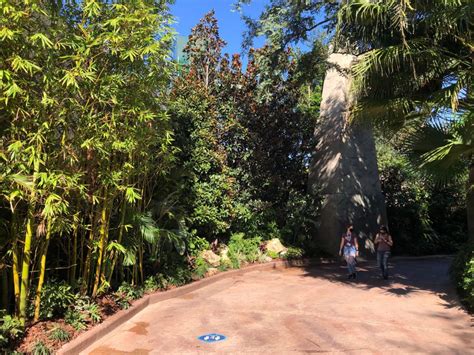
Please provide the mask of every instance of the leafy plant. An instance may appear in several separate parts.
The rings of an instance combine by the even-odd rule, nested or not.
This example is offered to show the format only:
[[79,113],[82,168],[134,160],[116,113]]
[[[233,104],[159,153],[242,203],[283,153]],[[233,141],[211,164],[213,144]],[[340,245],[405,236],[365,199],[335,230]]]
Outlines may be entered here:
[[4,310],[0,310],[0,347],[5,348],[14,341],[18,339],[23,335],[24,329],[20,323],[19,319],[13,317],[7,314]]
[[65,322],[69,324],[79,331],[87,328],[87,322],[86,315],[75,309],[71,308],[66,311],[65,316]]
[[192,273],[188,266],[186,265],[177,265],[168,271],[167,269],[165,273],[167,281],[169,285],[180,286],[185,284],[191,281],[192,279]]
[[34,345],[32,349],[31,348],[31,353],[34,355],[48,355],[52,354],[52,351],[41,341],[37,341]]
[[281,256],[285,259],[291,260],[292,259],[301,259],[304,255],[304,250],[300,248],[290,246],[285,254],[284,254]]
[[[43,319],[51,319],[50,318],[63,316],[66,311],[76,300],[76,296],[73,291],[71,285],[69,285],[64,281],[60,282],[54,281],[50,281],[43,286],[41,293],[41,299],[40,318]],[[34,311],[32,306],[30,310],[31,315]]]
[[76,302],[74,306],[75,310],[85,315],[86,319],[91,321],[93,323],[99,323],[102,319],[100,311],[98,304],[91,300],[90,298],[86,297],[80,297]]
[[195,276],[199,279],[205,276],[209,268],[209,265],[205,259],[200,256],[194,260],[194,264],[193,271]]
[[153,292],[161,288],[156,276],[150,276],[145,280],[144,284],[144,288],[145,292]]
[[114,294],[116,301],[122,309],[127,309],[130,305],[133,300],[138,299],[142,297],[144,293],[143,289],[139,287],[131,285],[125,282],[124,281]]
[[187,249],[190,255],[194,256],[198,256],[202,251],[207,250],[211,247],[208,241],[204,238],[197,236],[197,231],[193,230],[189,235],[186,242],[187,246]]
[[253,262],[257,261],[261,253],[260,250],[261,237],[245,238],[245,233],[237,233],[232,235],[229,241],[228,245],[229,251],[228,256],[231,261],[234,268],[238,268],[241,266],[241,262]]
[[470,311],[474,311],[474,246],[467,246],[462,250],[460,251],[453,262],[451,269],[451,274],[457,286],[462,301]]
[[71,334],[66,330],[60,326],[58,325],[57,325],[50,331],[49,338],[52,340],[60,341],[62,342],[66,342],[70,340],[71,336]]
[[273,259],[277,259],[281,256],[279,254],[271,250],[267,250],[266,253],[267,255]]

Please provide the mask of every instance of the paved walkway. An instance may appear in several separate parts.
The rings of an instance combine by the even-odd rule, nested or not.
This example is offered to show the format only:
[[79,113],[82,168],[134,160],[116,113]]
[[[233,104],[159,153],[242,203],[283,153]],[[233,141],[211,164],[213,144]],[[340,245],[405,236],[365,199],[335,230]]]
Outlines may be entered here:
[[[189,294],[151,305],[81,354],[200,354],[217,353],[248,354],[347,353],[361,354],[414,353],[445,354],[474,354],[474,329],[472,320],[458,305],[448,274],[450,259],[446,258],[398,260],[394,263],[389,281],[382,280],[373,265],[360,265],[358,279],[353,283],[345,280],[345,269],[338,265],[322,265],[309,268],[297,268],[269,271],[256,271],[222,280]],[[207,333],[218,333],[227,336],[226,340],[213,343],[202,343],[197,337]]]

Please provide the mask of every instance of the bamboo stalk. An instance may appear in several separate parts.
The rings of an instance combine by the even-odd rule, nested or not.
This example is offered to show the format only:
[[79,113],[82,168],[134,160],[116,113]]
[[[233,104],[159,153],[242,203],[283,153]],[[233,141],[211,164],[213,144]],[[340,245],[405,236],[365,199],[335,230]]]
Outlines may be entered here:
[[[120,220],[119,225],[118,244],[121,244],[123,236],[124,228],[124,223],[126,211],[126,202],[124,197],[122,204],[122,207]],[[116,263],[118,258],[118,254],[119,253],[115,252],[113,258],[111,266],[109,273],[108,282],[110,285]]]
[[69,281],[71,284],[75,284],[76,276],[76,272],[77,266],[76,268],[77,258],[77,249],[78,229],[78,222],[74,220],[73,231],[73,238],[72,253],[71,264],[70,262],[71,267],[69,275]]
[[92,297],[96,296],[100,282],[100,277],[102,273],[103,257],[105,248],[106,240],[108,233],[107,229],[108,207],[107,195],[107,191],[105,189],[104,195],[104,199],[103,206],[101,211],[100,230],[99,250],[99,254],[97,260],[95,279],[92,293]]
[[1,294],[2,292],[1,299],[1,308],[3,308],[7,310],[8,313],[9,303],[8,301],[9,297],[8,290],[9,292],[8,281],[8,273],[6,268],[2,269],[0,274],[2,282],[1,283],[1,289],[2,287]]
[[13,261],[12,266],[12,276],[14,288],[14,302],[15,308],[14,312],[18,317],[19,308],[20,286],[19,271],[19,267],[20,259],[18,247],[18,240],[17,236],[16,231],[17,220],[16,213],[13,213],[12,217],[11,234],[13,240],[12,251],[12,257]]
[[51,235],[51,218],[48,218],[47,225],[46,236],[43,249],[41,253],[40,260],[40,273],[36,293],[35,297],[34,320],[35,322],[39,320],[40,313],[41,299],[41,293],[44,282],[46,266],[46,261],[48,248]]
[[21,279],[21,286],[19,298],[19,317],[20,323],[23,327],[26,321],[27,301],[29,290],[29,272],[31,257],[31,247],[33,234],[34,216],[34,204],[30,204],[28,211],[28,215],[26,225],[26,229],[23,252],[22,268]]

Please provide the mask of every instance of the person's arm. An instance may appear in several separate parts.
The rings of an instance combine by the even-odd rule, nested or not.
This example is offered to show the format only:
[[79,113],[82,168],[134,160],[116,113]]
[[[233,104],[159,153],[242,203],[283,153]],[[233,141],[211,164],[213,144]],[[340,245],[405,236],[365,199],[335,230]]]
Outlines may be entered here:
[[389,246],[393,246],[393,241],[390,234],[389,236],[388,234],[388,237],[386,241]]
[[358,239],[356,235],[355,238],[355,242],[356,252],[356,256],[360,255],[359,254],[359,248]]
[[339,251],[339,255],[342,256],[342,250],[344,243],[344,239],[345,238],[341,237],[340,247]]
[[374,244],[378,244],[380,241],[380,234],[378,233],[377,232],[376,237],[374,241]]

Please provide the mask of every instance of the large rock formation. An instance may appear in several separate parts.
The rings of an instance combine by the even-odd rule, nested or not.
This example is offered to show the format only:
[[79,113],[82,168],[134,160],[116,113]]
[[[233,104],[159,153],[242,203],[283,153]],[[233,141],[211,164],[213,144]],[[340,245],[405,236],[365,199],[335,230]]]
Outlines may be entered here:
[[319,228],[314,241],[316,246],[333,255],[337,253],[341,236],[349,223],[353,223],[356,231],[359,235],[360,253],[369,257],[373,252],[373,246],[372,239],[380,224],[385,224],[386,214],[384,199],[381,190],[378,173],[374,140],[370,128],[348,123],[352,98],[350,94],[351,79],[347,73],[356,57],[348,54],[332,53],[328,60],[336,66],[328,70],[324,81],[320,114],[320,119],[316,127],[315,134],[317,144],[310,174],[310,187],[319,190],[323,197],[323,203]]

